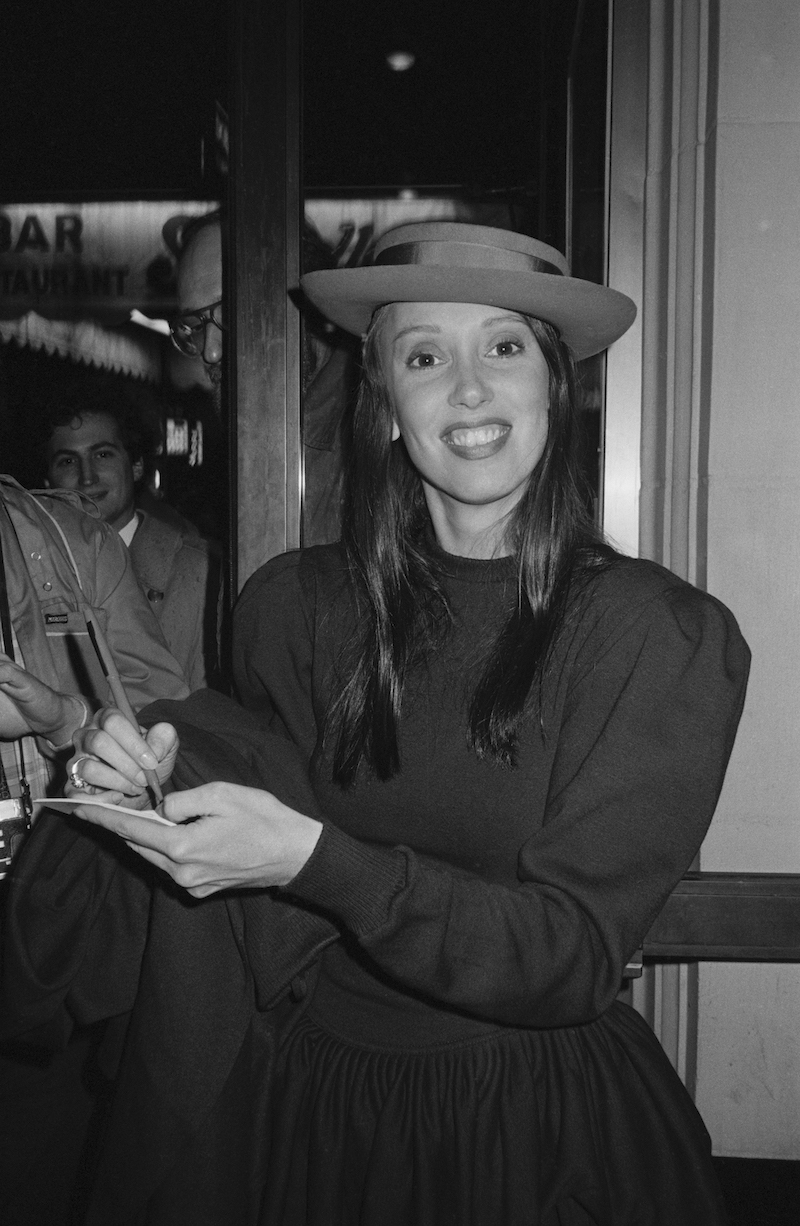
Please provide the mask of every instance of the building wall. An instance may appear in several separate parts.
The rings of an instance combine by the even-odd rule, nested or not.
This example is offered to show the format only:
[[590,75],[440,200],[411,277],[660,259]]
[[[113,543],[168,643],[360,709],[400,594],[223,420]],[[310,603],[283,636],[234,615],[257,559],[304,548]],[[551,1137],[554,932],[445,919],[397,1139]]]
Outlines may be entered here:
[[[753,666],[747,704],[719,809],[701,855],[704,870],[800,872],[800,7],[795,0],[719,0],[719,84],[715,146],[716,159],[714,285],[708,505],[708,588],[732,607],[752,648]],[[800,1159],[800,966],[703,964],[700,969],[697,1100],[719,1155]]]

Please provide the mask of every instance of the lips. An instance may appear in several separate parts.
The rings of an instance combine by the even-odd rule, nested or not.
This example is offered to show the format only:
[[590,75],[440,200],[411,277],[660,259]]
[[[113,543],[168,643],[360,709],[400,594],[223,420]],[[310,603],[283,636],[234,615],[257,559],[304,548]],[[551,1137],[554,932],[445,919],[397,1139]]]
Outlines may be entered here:
[[455,426],[441,436],[448,448],[464,459],[481,459],[493,455],[504,446],[511,432],[511,426],[500,421],[473,426]]

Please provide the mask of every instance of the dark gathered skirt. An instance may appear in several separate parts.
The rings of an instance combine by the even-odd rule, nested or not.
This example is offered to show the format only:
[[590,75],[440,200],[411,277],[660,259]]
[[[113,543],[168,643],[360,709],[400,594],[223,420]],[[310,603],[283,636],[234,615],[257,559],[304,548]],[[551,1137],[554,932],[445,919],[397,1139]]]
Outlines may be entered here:
[[637,1013],[618,1002],[591,1024],[552,1030],[521,1030],[484,1024],[398,993],[337,953],[327,961],[309,1002],[284,1024],[269,1101],[269,1136],[259,1226],[699,1226],[720,1226],[728,1221],[712,1165],[709,1137],[695,1108],[650,1029]]

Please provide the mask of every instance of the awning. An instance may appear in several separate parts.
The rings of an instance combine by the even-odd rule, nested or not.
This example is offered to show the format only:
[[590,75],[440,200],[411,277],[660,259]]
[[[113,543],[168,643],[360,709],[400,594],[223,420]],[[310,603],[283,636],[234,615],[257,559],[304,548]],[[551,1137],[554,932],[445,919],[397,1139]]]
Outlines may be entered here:
[[82,362],[154,382],[160,382],[162,346],[158,336],[134,324],[122,325],[116,328],[108,328],[87,320],[68,321],[43,318],[31,310],[20,319],[0,320],[0,341],[11,342]]

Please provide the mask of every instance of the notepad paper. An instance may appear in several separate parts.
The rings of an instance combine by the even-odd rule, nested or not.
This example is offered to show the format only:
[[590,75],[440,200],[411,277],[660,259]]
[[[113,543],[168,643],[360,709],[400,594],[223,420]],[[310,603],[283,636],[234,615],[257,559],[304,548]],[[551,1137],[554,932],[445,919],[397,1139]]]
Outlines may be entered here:
[[32,805],[68,812],[78,806],[90,806],[105,809],[110,811],[144,818],[163,825],[171,826],[176,825],[152,810],[138,810],[93,799],[89,797],[83,798],[46,797],[32,800]]

